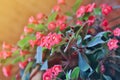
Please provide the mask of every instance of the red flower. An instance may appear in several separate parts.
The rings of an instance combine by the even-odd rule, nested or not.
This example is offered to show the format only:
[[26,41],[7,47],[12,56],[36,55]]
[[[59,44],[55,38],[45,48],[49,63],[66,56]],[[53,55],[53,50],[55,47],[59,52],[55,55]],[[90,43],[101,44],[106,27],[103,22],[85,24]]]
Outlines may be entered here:
[[12,66],[10,65],[6,66],[5,65],[2,69],[2,71],[5,77],[7,77],[11,76],[11,70]]
[[43,19],[45,15],[43,13],[39,13],[36,15],[36,19],[39,20]]
[[101,24],[101,26],[105,27],[108,26],[108,20],[104,19]]
[[43,47],[45,47],[49,49],[52,49],[50,48],[56,44],[59,44],[61,42],[62,38],[60,34],[52,33],[54,34],[50,33],[46,36],[43,36],[40,40],[40,41],[39,45]]
[[22,35],[20,36],[20,40],[24,39],[25,37],[26,36]]
[[43,75],[43,80],[52,80],[52,74],[51,69],[48,69]]
[[29,24],[38,24],[38,21],[32,16],[31,16],[28,21]]
[[102,14],[107,15],[112,11],[112,7],[106,4],[102,4],[101,6],[102,10]]
[[102,64],[100,67],[100,72],[103,74],[105,71],[105,66]]
[[55,5],[53,8],[53,11],[57,12],[61,11],[60,6],[59,5]]
[[118,44],[117,46],[118,40],[114,39],[110,39],[112,40],[109,40],[107,44],[109,49],[110,50],[118,48]]
[[56,28],[56,23],[54,22],[50,22],[48,25],[48,29],[51,30],[55,30]]
[[41,32],[36,32],[36,38],[37,40],[41,38],[43,35]]
[[57,3],[60,4],[65,4],[65,0],[57,0]]
[[82,6],[77,10],[76,15],[77,19],[78,18],[84,15],[86,10],[86,7],[85,6]]
[[62,73],[62,66],[60,65],[55,65],[52,67],[52,71],[56,77],[61,71]]
[[65,23],[65,22],[67,19],[67,17],[63,15],[64,16],[60,16],[58,15],[56,19],[57,21],[56,20],[56,25],[59,26],[64,23]]
[[36,44],[36,40],[30,40],[29,43],[30,44],[33,49]]
[[90,16],[88,19],[88,25],[91,26],[94,24],[95,20],[95,16]]
[[24,28],[24,31],[26,34],[31,33],[34,31],[32,28],[28,28],[26,25]]
[[21,50],[20,53],[21,56],[26,56],[24,55],[29,54],[29,51],[25,50]]
[[23,61],[25,62],[19,62],[19,66],[21,69],[25,69],[26,65],[27,67],[28,61]]
[[60,29],[61,31],[66,29],[67,25],[68,24],[63,23],[60,25]]
[[11,50],[12,49],[12,45],[8,44],[5,42],[3,42],[2,47],[3,51],[5,49]]
[[113,30],[114,37],[115,36],[120,36],[120,28],[117,28]]
[[86,7],[86,12],[92,12],[93,10],[96,6],[96,4],[94,3],[92,4],[88,4]]
[[51,41],[53,41],[53,45],[58,44],[60,43],[62,39],[61,34],[59,34],[53,33],[51,36]]
[[2,51],[0,54],[1,54],[1,58],[5,59],[9,57],[11,57],[12,53],[13,52],[7,51]]
[[82,21],[78,20],[76,21],[76,25],[80,25],[80,26],[84,23]]

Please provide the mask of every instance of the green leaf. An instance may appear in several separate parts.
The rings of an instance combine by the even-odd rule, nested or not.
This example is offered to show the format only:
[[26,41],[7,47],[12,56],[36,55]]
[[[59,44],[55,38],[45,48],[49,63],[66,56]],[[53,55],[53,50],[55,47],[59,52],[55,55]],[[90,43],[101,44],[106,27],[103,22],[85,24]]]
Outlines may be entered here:
[[106,80],[111,80],[113,79],[109,76],[103,74],[103,76],[105,79]]
[[48,68],[48,60],[47,60],[42,64],[41,69],[42,70],[47,70]]
[[86,35],[84,38],[84,40],[88,39],[92,37],[91,35]]
[[80,36],[78,36],[77,39],[77,46],[81,46],[80,45],[82,41],[82,37]]
[[81,20],[88,20],[88,19],[90,15],[90,13],[85,14],[83,17],[78,18]]
[[87,47],[92,47],[96,45],[101,43],[105,43],[105,41],[101,38],[104,37],[108,37],[105,35],[107,35],[111,32],[102,32],[98,33],[95,37],[94,36],[90,42],[88,42]]
[[92,47],[96,45],[102,43],[106,43],[100,38],[102,37],[97,36],[99,37],[94,37],[87,45],[87,47]]
[[79,67],[75,67],[72,72],[71,77],[71,79],[76,80],[77,80],[79,76],[80,68]]
[[28,24],[27,27],[30,28],[34,29],[35,25],[36,24]]
[[70,71],[66,73],[66,80],[70,80],[71,78],[71,74],[72,70],[70,70]]
[[100,65],[98,64],[95,70],[98,74],[99,73]]
[[79,64],[80,70],[84,72],[88,70],[90,67],[90,66],[87,61],[85,57],[80,53],[79,54]]
[[36,62],[38,64],[42,64],[42,53],[43,55],[42,51],[42,47],[38,46],[37,48],[37,52],[35,56]]
[[57,16],[57,12],[55,12],[51,14],[48,18],[48,23],[55,20],[56,16]]
[[76,1],[72,8],[75,13],[76,11],[79,7],[82,1],[83,0],[76,0]]
[[[89,77],[93,72],[93,70],[89,64],[88,61],[87,57],[83,54],[79,53],[79,59],[78,64],[80,68],[80,74],[81,78]],[[89,72],[86,71],[90,70],[89,71]]]
[[21,48],[24,49],[24,48],[29,46],[29,40],[34,40],[35,38],[35,36],[28,36],[23,39],[19,41],[18,41],[17,45]]
[[13,52],[12,56],[16,56],[19,55],[19,50],[17,50]]
[[35,26],[35,30],[38,31],[42,31],[46,29],[46,28],[43,24],[39,24]]
[[34,63],[33,62],[29,62],[26,68],[25,69],[24,73],[28,73],[29,72],[31,68]]
[[72,13],[71,12],[67,12],[65,13],[66,15],[71,17],[72,15]]
[[94,50],[95,52],[93,54],[93,59],[95,59],[95,61],[99,60],[103,58],[109,53],[108,49],[106,45],[105,45],[100,48],[98,48]]
[[101,8],[95,8],[94,11],[95,15],[101,15]]
[[13,75],[12,80],[16,80],[15,75],[14,77]]
[[24,61],[25,57],[23,56],[19,56],[15,58],[12,62],[12,64],[19,63],[17,62]]

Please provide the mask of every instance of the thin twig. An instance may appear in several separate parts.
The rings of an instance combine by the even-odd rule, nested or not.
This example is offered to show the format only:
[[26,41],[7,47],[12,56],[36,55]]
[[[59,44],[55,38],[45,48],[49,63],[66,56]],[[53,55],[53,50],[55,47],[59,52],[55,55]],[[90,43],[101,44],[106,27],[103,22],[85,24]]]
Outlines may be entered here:
[[110,20],[109,23],[114,21],[118,19],[120,19],[120,16],[116,17]]

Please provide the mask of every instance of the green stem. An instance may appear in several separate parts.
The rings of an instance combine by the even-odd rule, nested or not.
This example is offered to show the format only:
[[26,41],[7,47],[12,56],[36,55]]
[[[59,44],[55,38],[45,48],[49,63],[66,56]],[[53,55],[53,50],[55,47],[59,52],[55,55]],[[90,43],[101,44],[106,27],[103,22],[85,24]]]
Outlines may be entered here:
[[65,49],[64,48],[64,53],[65,53],[74,41],[74,34],[69,41]]
[[79,29],[77,33],[76,32],[76,36],[77,38],[79,34],[83,28],[87,23],[86,21]]

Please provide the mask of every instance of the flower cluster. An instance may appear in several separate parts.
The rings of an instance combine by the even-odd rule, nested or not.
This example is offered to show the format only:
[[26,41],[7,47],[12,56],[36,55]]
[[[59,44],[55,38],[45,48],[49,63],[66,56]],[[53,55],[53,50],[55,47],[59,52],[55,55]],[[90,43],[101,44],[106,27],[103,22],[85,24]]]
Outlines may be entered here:
[[113,50],[118,48],[119,47],[118,44],[120,41],[120,40],[115,37],[120,37],[120,28],[117,28],[113,30],[113,34],[114,38],[109,40],[107,44],[109,49],[109,50]]
[[46,16],[44,14],[40,13],[38,13],[35,17],[33,16],[30,17],[28,21],[29,24],[37,24],[42,23],[42,19]]
[[55,79],[60,72],[62,72],[62,66],[60,65],[55,65],[51,68],[46,70],[46,71],[43,75],[43,80],[50,80]]
[[102,4],[101,6],[102,10],[102,12],[104,15],[108,15],[112,10],[112,7],[106,4]]
[[7,58],[11,56],[13,51],[13,46],[4,42],[3,41],[2,47],[2,51],[0,53],[0,58],[6,59]]
[[84,16],[85,13],[88,13],[93,11],[93,10],[96,6],[96,4],[94,2],[93,4],[89,4],[86,6],[81,6],[76,12],[76,17],[78,18],[82,16]]
[[114,36],[116,36],[120,37],[120,28],[116,28],[116,30],[115,28],[113,32]]
[[64,30],[65,30],[67,26],[66,22],[67,18],[67,16],[60,16],[59,14],[56,18],[56,21],[54,22],[50,22],[48,25],[48,30],[53,31],[57,29],[58,27],[61,31]]
[[51,47],[52,47],[57,44],[59,44],[62,40],[62,38],[61,34],[53,33],[49,33],[49,34],[45,36],[41,36],[41,34],[39,33],[37,33],[36,36],[37,39],[35,41],[31,40],[30,41],[31,46],[34,47],[34,45],[37,45],[42,47],[46,47],[47,49],[51,49]]

